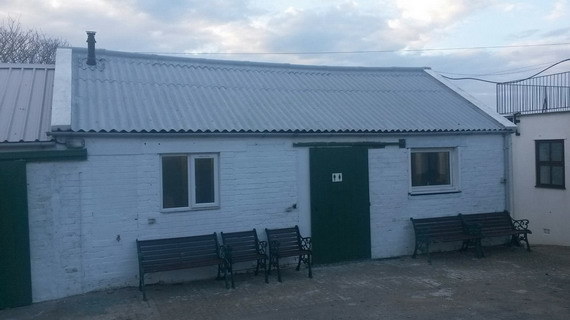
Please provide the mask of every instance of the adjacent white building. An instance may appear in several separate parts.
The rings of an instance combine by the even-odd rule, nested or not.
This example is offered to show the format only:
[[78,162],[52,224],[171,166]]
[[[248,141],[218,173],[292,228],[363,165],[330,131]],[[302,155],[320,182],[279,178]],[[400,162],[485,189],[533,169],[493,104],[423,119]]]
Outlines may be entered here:
[[517,218],[526,218],[531,220],[533,233],[531,238],[533,243],[559,245],[570,245],[570,235],[567,230],[570,226],[570,193],[567,189],[570,178],[570,171],[567,164],[570,157],[570,147],[567,142],[570,137],[570,72],[539,77],[519,82],[498,85],[498,110],[518,124],[516,134],[512,136],[513,210]]
[[[486,110],[424,68],[369,68],[312,66],[192,59],[95,50],[94,65],[87,64],[88,49],[58,49],[50,136],[69,150],[87,150],[87,160],[27,164],[30,226],[31,274],[34,301],[52,299],[99,289],[137,284],[138,270],[135,240],[256,229],[261,239],[265,238],[264,229],[299,225],[302,233],[313,237],[315,261],[323,263],[359,259],[391,257],[412,254],[414,234],[409,218],[509,210],[508,149],[512,124],[494,112]],[[154,274],[148,281],[172,281],[212,275],[211,269]]]

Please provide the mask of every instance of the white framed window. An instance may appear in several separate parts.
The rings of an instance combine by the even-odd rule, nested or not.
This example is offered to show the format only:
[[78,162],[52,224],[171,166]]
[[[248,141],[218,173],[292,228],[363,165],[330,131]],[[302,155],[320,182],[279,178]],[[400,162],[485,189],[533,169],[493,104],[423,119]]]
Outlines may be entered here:
[[163,211],[176,211],[186,209],[214,208],[219,207],[219,193],[218,154],[209,153],[207,154],[170,154],[161,156],[162,199],[162,207]]
[[410,149],[410,194],[425,194],[440,193],[459,192],[459,168],[457,150],[456,148],[422,148],[420,149]]

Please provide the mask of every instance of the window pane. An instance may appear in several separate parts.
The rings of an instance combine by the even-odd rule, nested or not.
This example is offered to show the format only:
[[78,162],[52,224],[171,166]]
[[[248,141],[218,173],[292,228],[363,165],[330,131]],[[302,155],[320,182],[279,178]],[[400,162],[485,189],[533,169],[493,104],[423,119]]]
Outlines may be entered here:
[[550,143],[546,142],[538,142],[539,150],[539,161],[550,161]]
[[546,185],[551,183],[550,172],[550,166],[540,166],[539,177],[539,183],[542,184]]
[[562,161],[563,155],[563,143],[561,142],[554,142],[552,143],[551,144],[551,161]]
[[162,157],[162,178],[163,200],[163,208],[189,207],[188,198],[188,162],[186,156],[169,156],[167,157]]
[[451,185],[450,174],[450,152],[414,152],[412,155],[411,172],[412,170],[412,186],[448,185]]
[[214,158],[195,158],[195,198],[196,204],[207,203],[214,203],[215,201],[214,162]]
[[553,166],[552,169],[552,183],[553,185],[562,186],[564,185],[564,178],[563,171],[564,171],[562,166]]

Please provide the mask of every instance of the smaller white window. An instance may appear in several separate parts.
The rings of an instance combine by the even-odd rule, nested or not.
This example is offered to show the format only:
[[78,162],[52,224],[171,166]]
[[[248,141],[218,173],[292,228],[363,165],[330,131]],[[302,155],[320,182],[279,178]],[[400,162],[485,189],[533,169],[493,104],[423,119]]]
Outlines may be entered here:
[[436,148],[432,149],[411,149],[410,158],[410,194],[425,194],[436,193],[459,192],[458,179],[457,149],[453,148]]
[[195,173],[191,175],[192,205],[193,208],[218,206],[218,172],[217,155],[211,154],[190,155],[191,165],[191,172]]
[[164,155],[161,157],[162,173],[162,207],[164,211],[176,211],[186,209],[194,209],[219,207],[218,164],[218,154],[196,154],[178,155]]

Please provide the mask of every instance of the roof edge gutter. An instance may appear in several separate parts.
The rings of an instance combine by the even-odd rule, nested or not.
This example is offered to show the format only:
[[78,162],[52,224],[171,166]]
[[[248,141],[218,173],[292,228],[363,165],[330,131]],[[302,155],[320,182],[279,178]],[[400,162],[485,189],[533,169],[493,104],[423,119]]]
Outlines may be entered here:
[[48,141],[40,142],[42,141],[38,142],[4,142],[0,143],[0,149],[11,148],[36,148],[38,147],[43,148],[52,147],[56,145],[56,141]]

